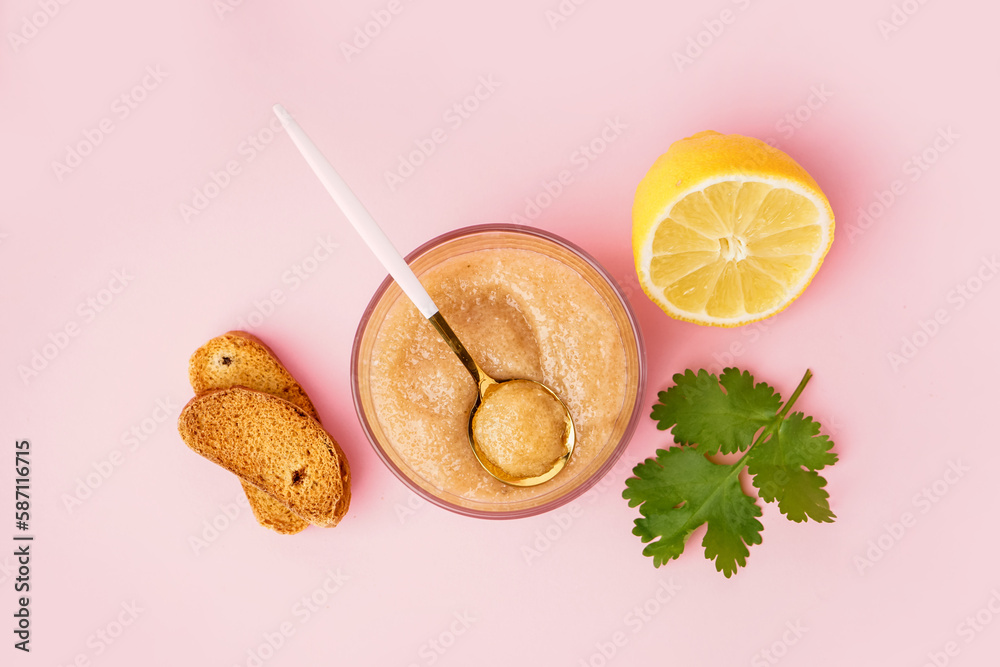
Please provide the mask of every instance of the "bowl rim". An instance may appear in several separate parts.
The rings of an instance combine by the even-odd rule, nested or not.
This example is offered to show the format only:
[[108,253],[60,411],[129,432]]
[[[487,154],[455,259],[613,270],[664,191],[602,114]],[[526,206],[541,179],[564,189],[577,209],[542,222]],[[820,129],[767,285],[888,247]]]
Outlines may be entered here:
[[449,502],[431,493],[411,480],[395,463],[378,442],[363,408],[360,393],[358,366],[361,344],[372,314],[394,281],[391,276],[387,276],[375,291],[361,317],[354,337],[350,365],[352,395],[356,413],[366,437],[380,459],[404,485],[426,501],[454,513],[470,517],[501,520],[523,518],[546,513],[571,502],[593,488],[617,463],[627,448],[638,425],[645,393],[647,374],[645,344],[639,323],[630,303],[616,280],[592,255],[576,244],[554,233],[537,228],[509,223],[485,223],[466,226],[440,234],[424,243],[406,255],[404,259],[409,264],[433,248],[463,237],[486,233],[511,233],[539,238],[562,246],[579,256],[605,281],[619,301],[633,333],[637,353],[638,385],[631,415],[615,448],[597,470],[587,479],[568,492],[548,502],[519,510],[493,511],[470,508]]

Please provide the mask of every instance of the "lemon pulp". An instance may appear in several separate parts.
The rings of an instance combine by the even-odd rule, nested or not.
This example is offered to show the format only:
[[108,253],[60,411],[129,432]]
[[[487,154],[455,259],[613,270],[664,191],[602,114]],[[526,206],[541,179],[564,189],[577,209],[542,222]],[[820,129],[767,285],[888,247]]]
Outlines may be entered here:
[[677,203],[656,230],[653,241],[650,277],[653,284],[664,291],[665,296],[678,307],[693,313],[703,313],[715,318],[731,318],[744,313],[755,314],[765,312],[781,304],[789,291],[809,276],[815,253],[820,250],[823,238],[818,209],[810,200],[788,189],[757,182],[723,181],[690,194]]

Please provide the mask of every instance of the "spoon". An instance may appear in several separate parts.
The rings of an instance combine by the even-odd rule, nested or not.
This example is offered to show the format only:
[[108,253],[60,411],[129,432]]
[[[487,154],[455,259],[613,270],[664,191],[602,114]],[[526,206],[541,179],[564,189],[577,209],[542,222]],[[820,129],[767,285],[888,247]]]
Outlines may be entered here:
[[[541,383],[526,379],[495,380],[484,372],[456,335],[412,270],[360,201],[304,131],[281,104],[274,104],[273,111],[306,161],[352,225],[406,295],[435,328],[472,376],[477,386],[477,397],[470,413],[468,435],[473,452],[484,469],[501,482],[516,486],[534,486],[550,480],[564,468],[575,447],[575,428],[569,409],[552,389]],[[554,398],[563,413],[562,445],[566,451],[545,470],[522,474],[509,471],[490,458],[485,451],[474,427],[481,407],[502,385],[517,386],[542,392]]]

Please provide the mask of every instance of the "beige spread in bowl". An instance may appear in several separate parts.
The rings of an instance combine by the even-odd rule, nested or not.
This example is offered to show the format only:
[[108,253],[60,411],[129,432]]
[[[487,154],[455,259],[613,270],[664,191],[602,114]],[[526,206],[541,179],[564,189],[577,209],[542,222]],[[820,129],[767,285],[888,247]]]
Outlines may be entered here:
[[[565,402],[573,417],[577,433],[577,446],[565,469],[553,479],[535,487],[513,487],[491,477],[476,460],[468,441],[469,413],[478,393],[471,376],[440,336],[392,282],[384,285],[372,302],[359,329],[354,358],[355,398],[363,423],[378,452],[394,471],[417,492],[448,509],[477,516],[522,516],[548,510],[583,492],[613,465],[631,433],[644,379],[641,341],[627,305],[596,263],[562,240],[542,232],[511,227],[495,226],[465,229],[432,242],[407,258],[448,322],[486,373],[497,379],[526,378],[547,384]],[[488,441],[502,443],[505,428],[531,433],[524,420],[533,418],[517,406],[528,398],[513,392],[484,415]],[[544,430],[560,426],[547,417],[546,403],[535,405],[538,437],[553,443]],[[495,448],[497,456],[516,468],[518,453],[501,444]],[[545,464],[544,454],[521,461],[528,468]]]

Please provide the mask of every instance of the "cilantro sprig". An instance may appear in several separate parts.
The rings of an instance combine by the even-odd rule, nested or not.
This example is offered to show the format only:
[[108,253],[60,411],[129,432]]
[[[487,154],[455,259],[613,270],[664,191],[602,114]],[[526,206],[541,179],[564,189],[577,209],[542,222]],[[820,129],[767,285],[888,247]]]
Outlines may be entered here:
[[[825,479],[816,472],[838,461],[829,437],[820,434],[821,424],[799,412],[789,412],[813,375],[808,369],[787,403],[765,382],[756,383],[750,373],[727,367],[720,376],[689,370],[673,377],[674,386],[659,395],[651,415],[660,430],[671,429],[677,446],[656,451],[656,456],[636,465],[623,493],[630,507],[639,507],[641,518],[636,519],[633,532],[647,544],[642,553],[653,558],[656,568],[680,556],[691,533],[703,524],[708,524],[703,544],[706,555],[727,578],[746,564],[750,546],[762,543],[761,510],[755,499],[742,491],[739,474],[746,467],[761,500],[777,503],[779,511],[792,521],[832,522],[835,517],[829,506]],[[708,458],[718,454],[743,454],[734,464],[720,463]]]

